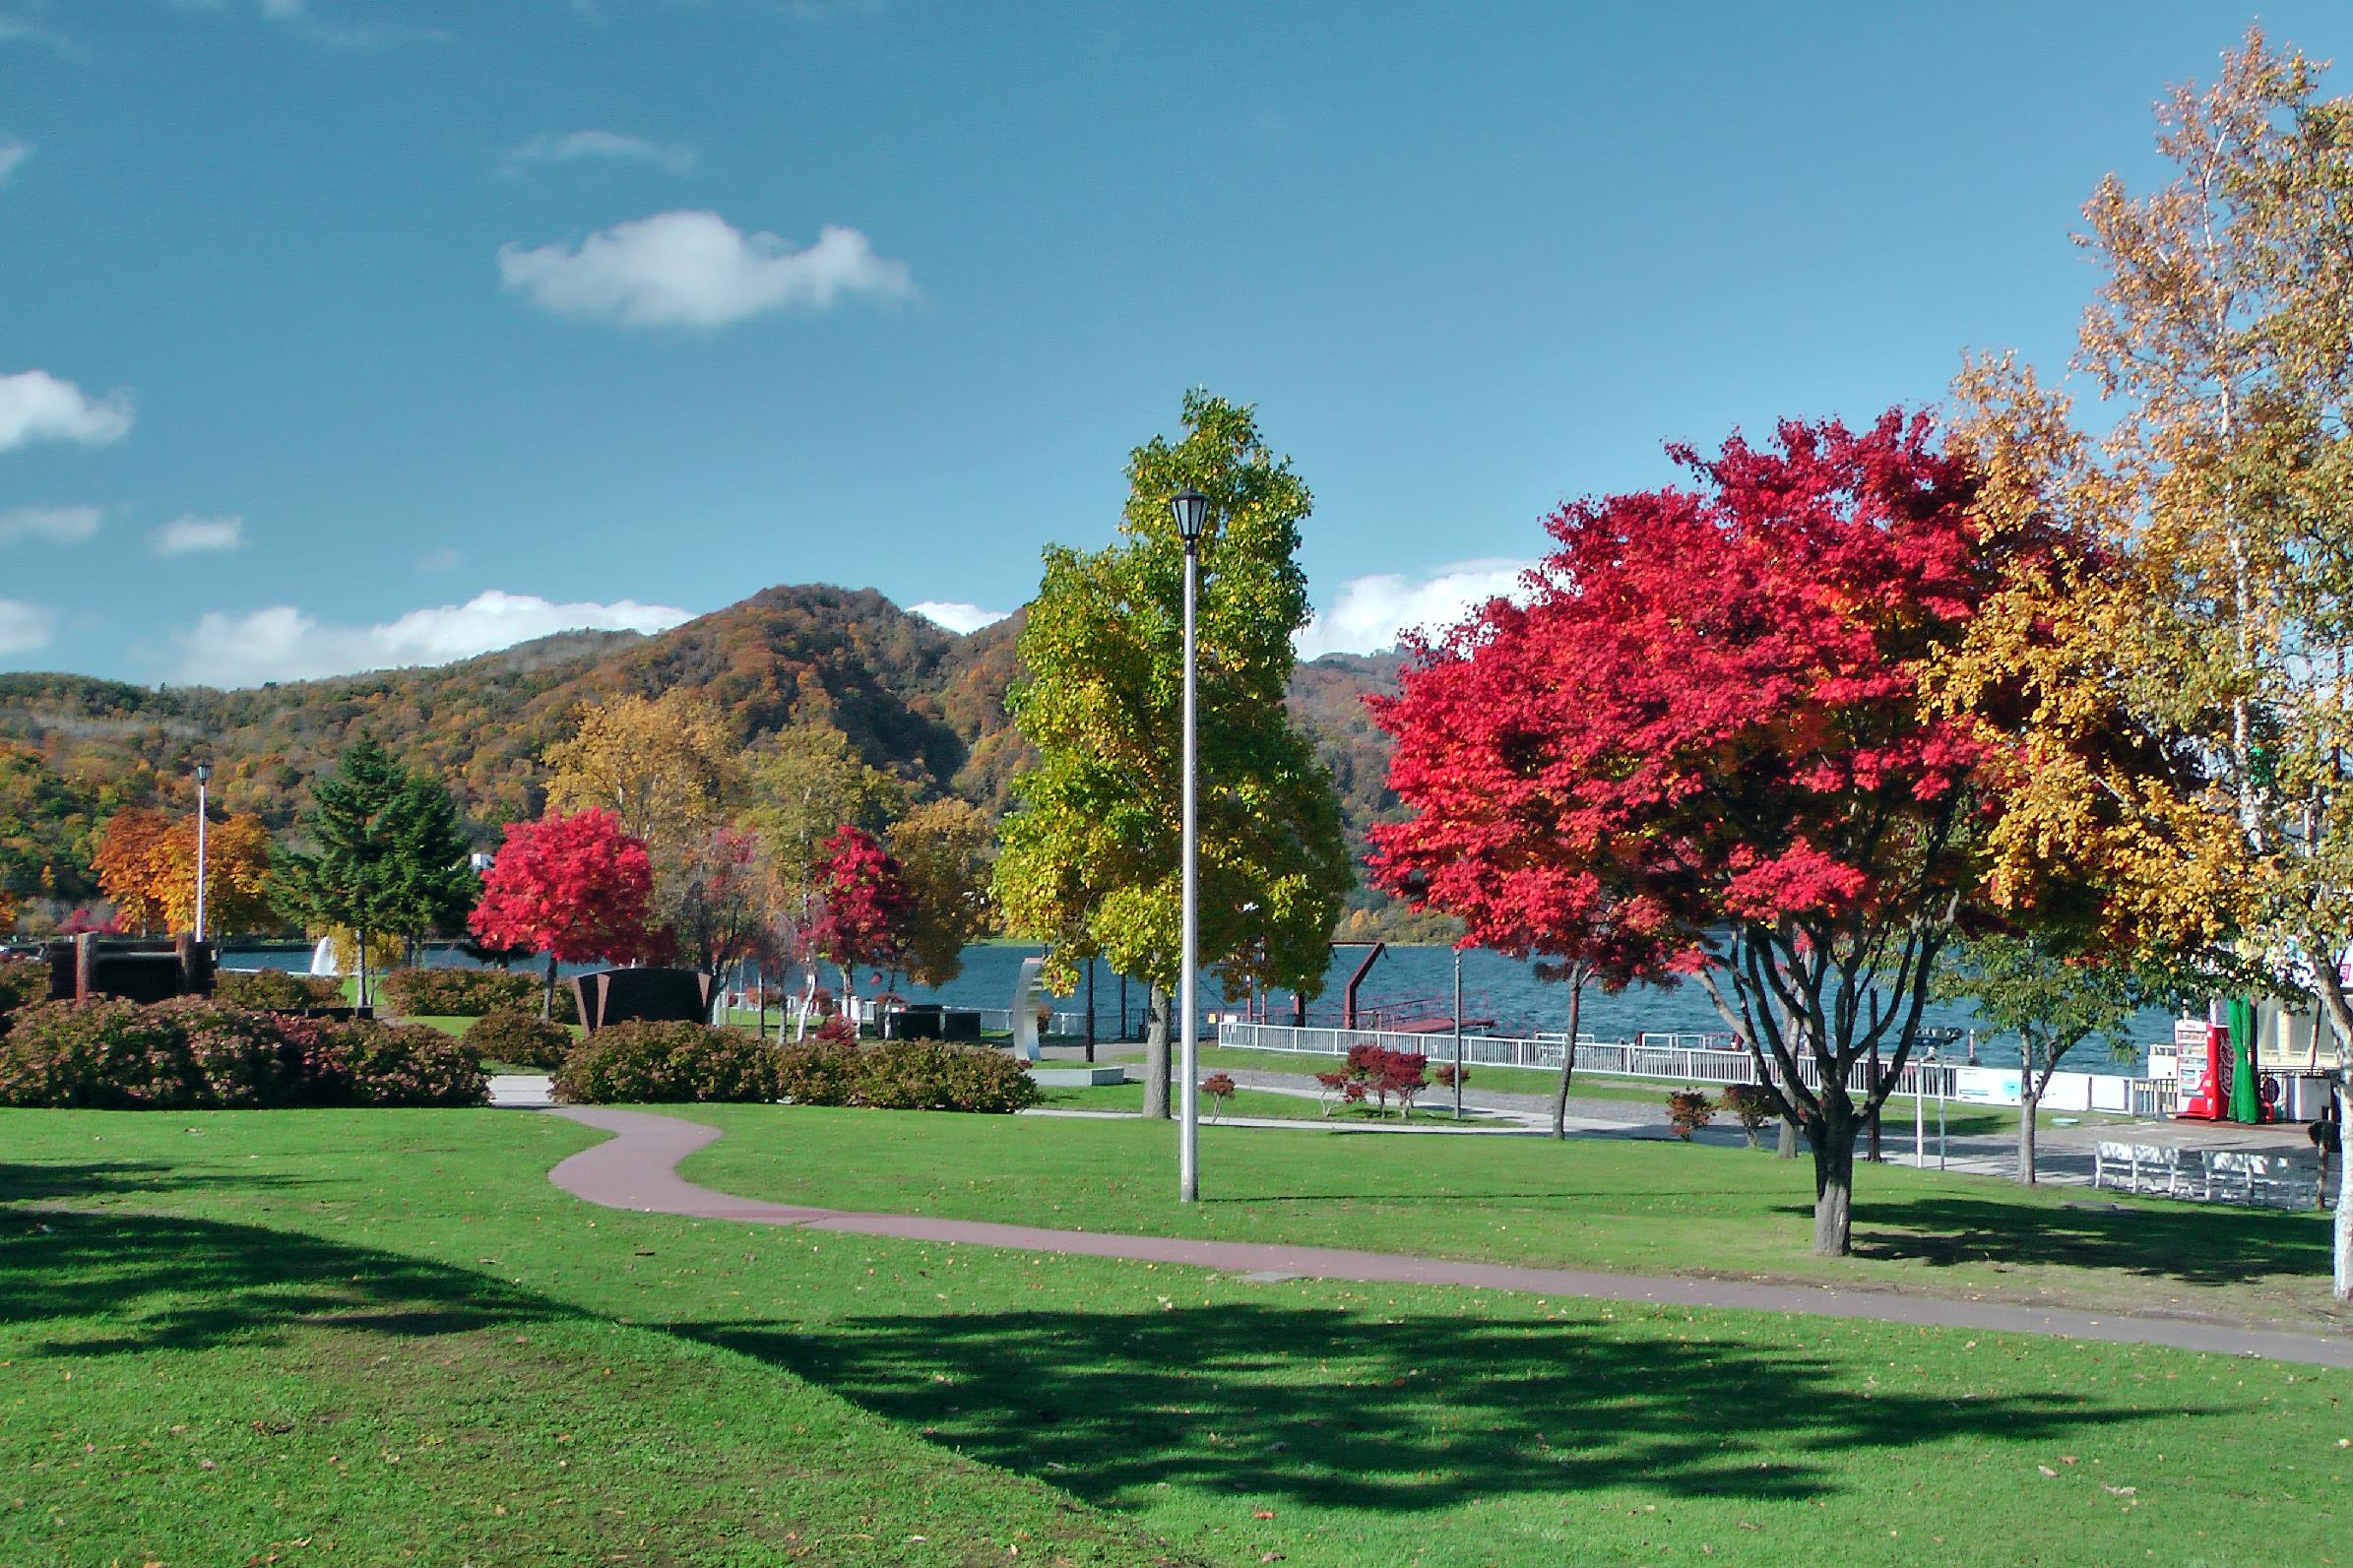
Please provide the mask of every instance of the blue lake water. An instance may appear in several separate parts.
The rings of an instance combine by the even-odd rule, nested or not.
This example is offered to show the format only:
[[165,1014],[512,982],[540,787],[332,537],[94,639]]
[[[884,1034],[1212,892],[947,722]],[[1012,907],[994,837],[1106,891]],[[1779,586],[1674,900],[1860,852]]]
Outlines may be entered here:
[[[1531,964],[1482,949],[1462,954],[1466,1017],[1494,1019],[1498,1032],[1565,1027],[1566,988],[1538,978]],[[1639,986],[1614,997],[1588,986],[1579,1029],[1605,1041],[1648,1032],[1722,1034],[1725,1027],[1702,989],[1688,982],[1671,987]],[[1417,1016],[1445,1016],[1450,1010],[1455,955],[1450,948],[1391,946],[1368,972],[1359,996],[1365,1009],[1414,1002]],[[898,986],[912,1000],[989,1008],[1009,1007],[1021,961],[1042,951],[1031,945],[989,944],[967,949],[962,974],[943,987]],[[2131,1061],[2112,1061],[2103,1040],[2086,1041],[2065,1064],[2077,1072],[2136,1074],[2143,1070],[2146,1045],[2171,1038],[2172,1018],[2161,1010],[2147,1010],[2132,1021],[2128,1035],[2135,1049]],[[2016,1040],[1992,1035],[1968,1007],[1933,1003],[1923,1010],[1924,1025],[1964,1030],[1979,1028],[1978,1060],[1988,1065],[2015,1065]],[[1362,950],[1336,949],[1323,995],[1311,1005],[1310,1022],[1336,1023],[1342,989],[1364,955]],[[1094,996],[1098,1033],[1109,1039],[1120,1031],[1120,986],[1107,966],[1097,965]],[[229,951],[222,959],[228,967],[307,969],[308,952]],[[1138,1031],[1145,999],[1141,984],[1127,986],[1126,1026]],[[454,949],[428,949],[425,962],[435,967],[466,967],[472,962]],[[1205,1009],[1225,1006],[1216,976],[1204,975],[1201,992]],[[1289,994],[1277,993],[1270,1015],[1273,1022],[1290,1021]],[[1070,998],[1055,1002],[1059,1010],[1077,1012],[1085,1006],[1084,986]],[[859,989],[869,995],[879,987],[871,975],[860,974]],[[564,966],[567,974],[595,966]]]

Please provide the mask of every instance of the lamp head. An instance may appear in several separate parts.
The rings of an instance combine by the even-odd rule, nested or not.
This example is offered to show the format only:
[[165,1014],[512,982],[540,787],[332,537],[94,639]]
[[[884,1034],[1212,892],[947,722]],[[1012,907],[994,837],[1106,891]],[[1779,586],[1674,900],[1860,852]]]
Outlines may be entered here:
[[208,782],[211,774],[211,767],[206,764],[197,764],[194,770],[195,781],[201,784]]
[[1209,497],[1189,486],[1171,498],[1170,506],[1180,536],[1188,547],[1198,543],[1208,527]]

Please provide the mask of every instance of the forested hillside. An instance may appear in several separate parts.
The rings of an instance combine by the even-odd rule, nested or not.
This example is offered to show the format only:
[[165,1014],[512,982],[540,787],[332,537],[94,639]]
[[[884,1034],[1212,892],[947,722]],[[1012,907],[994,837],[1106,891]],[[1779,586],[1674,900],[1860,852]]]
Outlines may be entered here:
[[[403,762],[446,781],[477,839],[487,847],[500,824],[533,816],[540,808],[544,747],[568,733],[582,704],[689,687],[713,700],[747,750],[786,726],[821,716],[843,730],[865,761],[907,780],[925,795],[955,794],[1001,812],[1025,752],[1004,712],[1004,693],[1017,674],[1017,618],[963,637],[903,610],[875,592],[819,585],[772,588],[661,635],[572,632],[452,664],[226,691],[193,687],[153,688],[67,674],[0,674],[0,890],[68,901],[90,897],[91,837],[122,805],[184,805],[192,799],[191,768],[200,757],[214,764],[213,800],[222,811],[253,812],[275,830],[288,827],[305,803],[308,784],[359,731],[371,734]],[[1334,770],[1354,845],[1392,803],[1384,785],[1387,746],[1363,710],[1363,694],[1393,682],[1397,659],[1333,656],[1300,667],[1291,686],[1291,709]],[[1355,907],[1379,909],[1378,897],[1360,893]]]

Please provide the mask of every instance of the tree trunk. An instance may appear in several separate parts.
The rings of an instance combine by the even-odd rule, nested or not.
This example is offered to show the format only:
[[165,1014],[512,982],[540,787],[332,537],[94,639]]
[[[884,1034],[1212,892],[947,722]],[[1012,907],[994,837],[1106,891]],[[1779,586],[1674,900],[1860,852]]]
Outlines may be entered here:
[[[1799,1152],[1800,1128],[1797,1122],[1784,1116],[1779,1123],[1776,1152],[1778,1159],[1797,1160]],[[1782,1009],[1782,1038],[1788,1046],[1790,1056],[1794,1061],[1802,1055],[1798,1016],[1792,1008],[1786,1005]],[[1795,1095],[1786,1096],[1794,1105]]]
[[1171,1114],[1171,999],[1167,990],[1153,983],[1148,988],[1148,1019],[1145,1038],[1144,1065],[1145,1076],[1143,1115],[1146,1119],[1169,1119]]
[[370,1006],[370,979],[368,960],[368,933],[362,928],[355,932],[357,948],[357,986],[355,996],[356,1006]]
[[2032,1071],[2022,1072],[2021,1114],[2018,1143],[2016,1179],[2022,1184],[2033,1185],[2037,1183],[2036,1156],[2037,1112],[2040,1092],[2031,1084]]
[[[2341,1141],[2346,1124],[2347,1097],[2345,1057],[2348,1043],[2353,1041],[2353,999],[2348,998],[2338,971],[2332,964],[2313,965],[2323,1005],[2336,1038],[2339,1064],[2331,1089],[2332,1109],[2336,1112]],[[2338,1159],[2339,1197],[2332,1238],[2333,1271],[2332,1291],[2336,1300],[2353,1302],[2353,1216],[2348,1216],[2348,1196],[2353,1196],[2353,1160],[2341,1148]],[[2305,952],[2334,952],[2333,943],[2308,939]]]
[[1825,1097],[1822,1116],[1810,1118],[1809,1131],[1814,1161],[1816,1196],[1814,1216],[1814,1252],[1820,1256],[1841,1257],[1851,1253],[1852,1188],[1857,1129],[1850,1105],[1841,1098],[1834,1103]]
[[1570,978],[1570,997],[1562,1066],[1553,1107],[1552,1134],[1556,1139],[1565,1139],[1565,1110],[1576,1061],[1582,987],[1586,979],[1581,972]]
[[[542,1021],[552,1021],[552,1001],[557,982],[558,960],[552,949],[548,955],[542,1001]],[[580,1021],[585,1025],[589,1021],[584,1018]]]
[[2336,1261],[2332,1292],[2337,1300],[2353,1300],[2353,1277],[2349,1277],[2347,1260],[2353,1257],[2353,1160],[2341,1146],[2345,1124],[2344,1089],[2341,1081],[2333,1092],[2337,1097],[2337,1122],[2340,1138],[2340,1148],[2336,1157],[2338,1191],[2333,1226],[2334,1253]]

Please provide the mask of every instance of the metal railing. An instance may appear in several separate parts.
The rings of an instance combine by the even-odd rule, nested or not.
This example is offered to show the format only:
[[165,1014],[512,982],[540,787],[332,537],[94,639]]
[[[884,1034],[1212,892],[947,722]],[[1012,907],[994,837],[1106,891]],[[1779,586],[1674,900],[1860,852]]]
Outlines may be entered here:
[[[1749,1051],[1650,1043],[1662,1039],[1713,1037],[1647,1035],[1634,1041],[1603,1042],[1582,1035],[1578,1036],[1577,1069],[1595,1074],[1693,1084],[1731,1085],[1761,1082],[1755,1059]],[[1219,1046],[1343,1057],[1354,1046],[1367,1045],[1424,1054],[1438,1062],[1452,1059],[1452,1034],[1400,1033],[1221,1022],[1216,1039]],[[1467,1064],[1558,1069],[1562,1063],[1564,1035],[1502,1037],[1465,1035],[1462,1055]],[[1955,1063],[1909,1061],[1891,1092],[1898,1095],[1954,1098]],[[1857,1062],[1848,1075],[1848,1089],[1859,1094],[1870,1089],[1871,1063]],[[1800,1077],[1810,1088],[1819,1086],[1819,1068],[1810,1060],[1800,1061]]]

